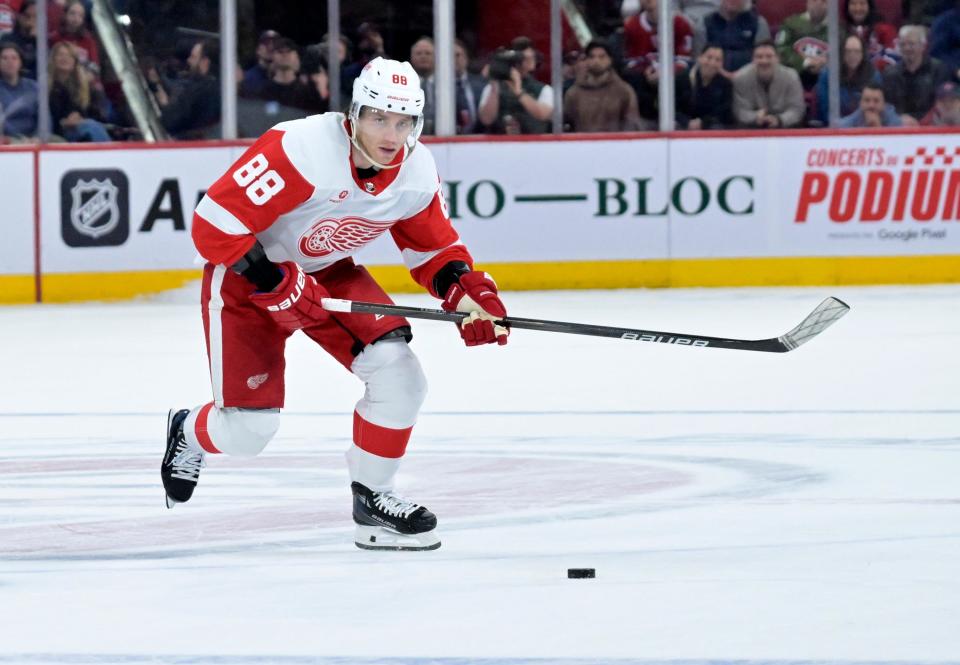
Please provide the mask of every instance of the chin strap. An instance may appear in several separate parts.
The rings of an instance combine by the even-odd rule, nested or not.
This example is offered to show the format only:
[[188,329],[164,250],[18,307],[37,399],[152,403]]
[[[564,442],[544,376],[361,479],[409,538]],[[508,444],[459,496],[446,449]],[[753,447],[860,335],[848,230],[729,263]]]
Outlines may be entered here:
[[404,143],[403,148],[407,150],[404,157],[399,163],[390,165],[382,164],[369,155],[365,149],[361,145],[357,137],[357,131],[353,120],[350,120],[350,139],[352,144],[361,154],[364,158],[371,162],[372,165],[380,169],[390,169],[399,168],[411,155],[416,144],[411,148]]

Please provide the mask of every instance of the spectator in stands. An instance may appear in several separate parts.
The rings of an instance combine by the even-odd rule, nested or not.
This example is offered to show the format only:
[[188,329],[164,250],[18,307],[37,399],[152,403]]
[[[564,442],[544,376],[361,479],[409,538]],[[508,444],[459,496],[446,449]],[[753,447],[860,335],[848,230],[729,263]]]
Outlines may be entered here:
[[311,79],[305,76],[301,77],[299,53],[296,43],[288,38],[280,38],[275,41],[269,81],[264,86],[259,96],[263,100],[276,102],[284,106],[296,108],[311,113],[320,113],[327,110],[329,100],[321,95],[323,80]]
[[886,68],[883,74],[884,90],[887,101],[892,104],[901,115],[905,125],[914,126],[934,107],[936,88],[952,78],[952,73],[941,61],[929,57],[926,53],[927,40],[925,26],[909,25],[901,28],[899,35],[899,46],[903,60],[896,65]]
[[[321,105],[325,110],[329,110],[330,98],[330,81],[327,68],[328,58],[328,51],[320,49],[321,44],[307,46],[302,53],[300,75],[301,82],[313,86],[319,96]],[[343,47],[339,52],[343,54]]]
[[16,17],[16,23],[14,29],[5,40],[17,45],[23,61],[22,76],[36,80],[36,0],[24,0],[19,13]]
[[381,31],[374,23],[366,22],[360,25],[357,30],[359,36],[358,47],[359,60],[365,64],[376,57],[383,57],[386,55],[384,47],[384,42]]
[[454,53],[456,96],[457,128],[457,134],[472,134],[480,131],[478,112],[479,101],[487,81],[482,75],[474,73],[469,70],[469,52],[464,42],[456,38],[454,45]]
[[593,40],[586,46],[586,68],[565,95],[563,104],[565,121],[574,132],[611,132],[636,130],[640,128],[636,96],[632,88],[619,77],[613,67],[613,53],[609,44],[601,40]]
[[905,20],[905,24],[931,26],[937,16],[938,16],[953,6],[955,0],[903,0],[903,5]]
[[729,75],[750,63],[755,45],[770,39],[769,25],[763,17],[747,9],[747,0],[721,0],[718,10],[706,16],[695,32],[694,45],[695,54],[701,53],[707,43],[720,45],[724,52],[724,72]]
[[428,77],[432,77],[434,73],[435,63],[434,43],[432,38],[428,36],[422,36],[411,46],[410,55],[410,64],[422,79]]
[[786,128],[799,126],[805,117],[806,107],[798,72],[779,63],[777,52],[772,42],[764,41],[754,47],[752,63],[738,71],[734,78],[734,116],[741,126],[751,128]]
[[706,18],[706,16],[718,10],[720,6],[720,0],[676,0],[676,9],[682,12],[685,17],[690,21],[691,25],[695,26]]
[[779,57],[782,64],[795,70],[800,76],[804,89],[810,90],[816,83],[821,71],[826,67],[828,50],[827,19],[827,0],[807,0],[805,12],[787,17],[777,34],[776,41]]
[[219,78],[219,49],[214,41],[198,40],[191,44],[189,54],[186,60],[187,70],[186,75],[181,78],[171,97],[165,91],[157,96],[157,100],[162,109],[161,120],[165,128],[173,137],[186,140],[208,138],[215,138],[218,134],[221,110],[221,100]]
[[945,12],[936,18],[930,32],[930,55],[940,60],[948,67],[955,77],[960,77],[960,0],[957,0],[954,7]]
[[889,64],[894,64],[899,61],[899,55],[896,49],[897,32],[895,27],[887,23],[882,22],[876,6],[876,0],[844,0],[844,19],[847,33],[859,36],[866,43],[868,50],[868,58],[873,66],[880,72]]
[[82,0],[70,0],[66,5],[58,31],[50,35],[49,43],[68,42],[73,44],[81,65],[90,68],[93,72],[98,73],[100,64],[98,48],[95,38],[86,25],[86,8]]
[[938,87],[935,106],[928,115],[924,117],[920,124],[924,126],[949,126],[953,127],[960,126],[960,88],[955,82],[947,82]]
[[[338,52],[340,72],[340,86],[341,104],[346,105],[352,96],[352,89],[348,84],[350,59],[351,59],[352,44],[346,36],[340,35]],[[305,61],[309,52],[314,49],[318,54],[319,65],[324,72],[328,72],[329,34],[324,34],[320,43],[308,47],[304,57]],[[304,68],[310,71],[314,69],[304,63]],[[334,111],[343,109],[330,109]],[[352,78],[349,83],[352,85]]]
[[[148,90],[153,94],[159,105],[159,101],[162,96],[167,95],[167,91],[172,89],[171,83],[163,71],[158,59],[149,55],[140,57],[139,62],[143,76],[147,83]],[[163,105],[167,104],[169,100],[165,98]]]
[[69,42],[60,42],[51,46],[49,65],[48,64],[50,110],[53,130],[71,142],[80,142],[89,141],[98,142],[112,140],[102,122],[104,115],[104,96],[91,82],[92,76],[87,69],[81,67],[79,57],[73,44]]
[[[659,90],[660,72],[658,60],[651,60],[645,69],[639,72],[634,69],[625,69],[623,75],[625,80],[633,89],[636,94],[640,119],[640,129],[652,131],[660,129],[659,106]],[[675,126],[662,128],[666,131],[686,127],[688,118],[686,112],[690,105],[690,85],[686,70],[681,65],[681,71],[677,73],[674,80],[675,106]]]
[[[642,12],[626,19],[624,25],[624,55],[627,67],[641,71],[645,70],[650,63],[658,57],[659,49],[659,40],[657,35],[659,15],[658,0],[641,0]],[[680,14],[673,16],[674,38],[674,57],[681,59],[685,66],[690,62],[693,44],[693,29],[689,21]]]
[[563,56],[562,64],[563,94],[575,83],[577,78],[585,71],[586,65],[586,56],[580,51],[576,50],[572,50],[566,52]]
[[435,52],[433,39],[427,36],[422,36],[411,46],[409,62],[420,77],[420,84],[424,92],[424,121],[422,133],[427,135],[435,133],[435,113],[436,107],[434,74],[435,62]]
[[15,20],[20,8],[22,0],[0,0],[0,39],[5,40],[7,35],[13,31],[15,24]]
[[[876,71],[865,53],[866,47],[862,39],[856,34],[848,34],[844,40],[840,58],[841,68],[840,91],[840,116],[845,117],[855,112],[860,106],[859,100],[862,91],[867,84],[881,85],[881,75]],[[826,125],[829,121],[829,71],[825,67],[821,72],[816,89],[817,119]]]
[[[47,0],[47,21],[48,31],[52,31],[61,25],[68,0]],[[92,6],[92,0],[88,3]]]
[[517,37],[512,42],[509,51],[499,51],[502,67],[495,66],[495,62],[490,63],[490,80],[483,90],[478,109],[479,120],[489,133],[500,134],[536,134],[549,132],[553,109],[553,88],[535,79],[532,74],[537,69],[537,56],[531,40],[526,37]]
[[269,79],[269,73],[273,55],[274,42],[281,36],[275,30],[266,30],[260,34],[255,53],[256,63],[244,71],[240,91],[240,95],[248,97],[254,97],[258,96]]
[[377,57],[388,57],[384,50],[384,42],[380,31],[373,23],[365,22],[360,25],[357,30],[358,36],[355,60],[345,67],[343,79],[347,90],[352,94],[352,88],[353,82],[368,62]]
[[[717,10],[720,4],[720,0],[672,0],[671,5],[671,10],[681,12],[692,26],[703,20],[705,16]],[[621,5],[621,13],[624,19],[639,14],[642,9],[641,4],[641,0],[624,0]]]
[[863,88],[859,103],[859,108],[853,113],[842,118],[839,125],[842,128],[866,128],[897,127],[903,125],[902,121],[893,106],[886,103],[882,85],[870,83]]
[[36,136],[38,120],[38,90],[36,82],[21,76],[22,60],[18,47],[11,42],[1,42],[0,47],[0,142],[21,141]]
[[733,99],[733,83],[722,74],[724,60],[721,46],[711,44],[706,46],[698,58],[697,63],[687,75],[690,83],[690,101],[686,114],[689,118],[687,128],[691,130],[721,129],[733,126],[734,122],[732,109]]

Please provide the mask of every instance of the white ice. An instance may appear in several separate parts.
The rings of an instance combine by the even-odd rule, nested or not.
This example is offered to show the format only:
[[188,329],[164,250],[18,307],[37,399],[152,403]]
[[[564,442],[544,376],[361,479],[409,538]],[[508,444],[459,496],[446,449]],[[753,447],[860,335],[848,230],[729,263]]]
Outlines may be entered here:
[[[827,294],[850,302],[852,313],[810,343],[788,355],[701,349],[517,330],[506,348],[463,348],[451,324],[416,322],[414,344],[430,381],[430,393],[401,472],[400,489],[439,514],[443,547],[427,553],[370,553],[353,546],[344,451],[350,439],[352,408],[361,391],[357,381],[299,335],[288,348],[287,406],[278,438],[256,459],[211,458],[191,503],[166,510],[158,474],[166,410],[209,401],[209,383],[195,288],[136,303],[6,307],[0,316],[0,663],[488,663],[801,663],[960,663],[960,354],[960,287],[908,287],[511,293],[505,299],[514,315],[736,337],[771,337],[789,330]],[[596,580],[568,580],[568,567],[595,567]],[[398,303],[435,306],[427,297],[405,296]]]

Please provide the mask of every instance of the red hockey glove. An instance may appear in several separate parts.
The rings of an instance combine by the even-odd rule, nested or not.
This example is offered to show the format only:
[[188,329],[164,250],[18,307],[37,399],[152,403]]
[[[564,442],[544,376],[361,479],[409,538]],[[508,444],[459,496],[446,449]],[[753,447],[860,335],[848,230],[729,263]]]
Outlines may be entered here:
[[284,274],[283,280],[273,291],[265,293],[255,292],[250,296],[252,302],[268,312],[278,325],[292,331],[320,322],[330,315],[322,308],[321,298],[329,297],[327,290],[318,284],[313,277],[305,274],[300,266],[291,260],[277,265]]
[[508,328],[493,322],[506,317],[506,309],[499,297],[496,284],[486,272],[472,271],[460,276],[458,281],[449,287],[441,307],[447,311],[469,312],[470,316],[464,319],[460,325],[460,333],[467,346],[472,346],[496,342],[500,345],[506,345],[509,332]]

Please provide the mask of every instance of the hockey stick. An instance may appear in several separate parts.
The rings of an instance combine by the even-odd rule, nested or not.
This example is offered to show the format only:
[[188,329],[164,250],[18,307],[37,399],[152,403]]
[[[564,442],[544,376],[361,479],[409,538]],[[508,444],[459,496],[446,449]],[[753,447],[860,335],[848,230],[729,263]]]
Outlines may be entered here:
[[[697,347],[707,347],[781,353],[791,351],[816,336],[843,316],[850,310],[849,306],[837,298],[829,297],[820,304],[798,325],[788,332],[778,337],[758,340],[733,339],[658,331],[621,328],[596,325],[510,317],[505,317],[500,323],[510,328],[525,329],[614,338]],[[361,313],[400,316],[421,319],[458,322],[467,317],[466,313],[405,306],[380,304],[328,298],[323,298],[322,305],[325,310],[335,312]]]

